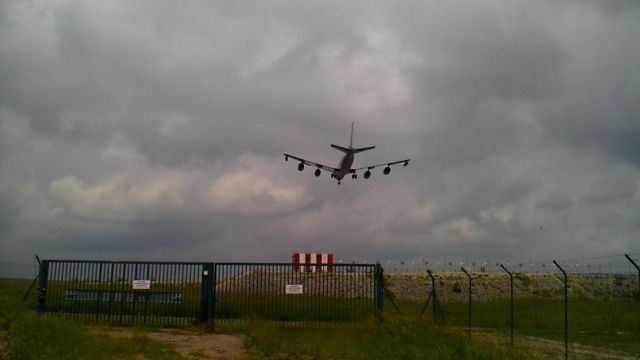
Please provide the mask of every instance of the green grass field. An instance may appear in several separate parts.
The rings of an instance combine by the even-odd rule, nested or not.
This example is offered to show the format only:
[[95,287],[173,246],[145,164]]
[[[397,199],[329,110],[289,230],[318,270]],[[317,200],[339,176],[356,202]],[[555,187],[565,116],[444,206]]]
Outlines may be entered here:
[[[516,344],[514,350],[508,346],[509,332],[509,303],[505,301],[473,303],[472,324],[474,328],[471,341],[466,337],[467,309],[466,303],[448,303],[441,305],[446,318],[444,325],[434,326],[431,317],[431,308],[421,315],[422,304],[414,302],[398,302],[401,313],[396,312],[389,301],[385,302],[384,322],[380,322],[371,318],[351,324],[340,323],[331,325],[293,326],[272,321],[250,320],[217,324],[217,331],[245,334],[249,359],[273,358],[365,359],[520,359],[562,356],[556,348],[551,352],[533,352],[520,344],[519,339],[532,336],[559,341],[563,340],[563,301],[546,299],[542,300],[517,300],[515,304]],[[167,345],[151,339],[144,334],[152,327],[138,331],[133,338],[117,338],[95,335],[86,324],[53,315],[42,316],[35,312],[35,290],[24,304],[21,299],[29,284],[27,280],[0,280],[0,331],[4,334],[0,339],[0,359],[180,359],[179,355]],[[571,299],[569,305],[569,318],[571,350],[576,343],[614,350],[630,357],[640,357],[640,302],[630,300],[610,301],[592,301]],[[254,304],[268,313],[264,299]],[[493,341],[485,341],[481,334],[491,334]],[[571,358],[586,358],[574,352]]]
[[10,280],[2,279],[0,283],[0,331],[5,332],[7,340],[0,351],[0,359],[28,360],[33,359],[89,359],[93,360],[110,359],[180,359],[178,354],[165,344],[150,339],[141,333],[129,339],[119,339],[91,334],[87,328],[75,322],[55,316],[41,316],[35,312],[35,296],[34,292],[24,304],[21,300],[29,285],[29,280]]
[[[586,345],[610,348],[624,351],[635,356],[640,356],[640,301],[626,299],[603,301],[569,298],[568,308],[569,342]],[[515,334],[540,337],[558,341],[564,341],[564,300],[516,299],[514,309]],[[510,329],[509,300],[501,300],[476,303],[472,303],[472,327],[490,329],[504,333],[506,338]],[[462,327],[467,326],[468,303],[450,303],[441,305],[446,317],[447,323]],[[406,307],[417,313],[419,306],[410,305]]]
[[267,322],[244,322],[224,326],[223,331],[240,333],[246,336],[250,359],[272,358],[277,359],[487,359],[528,359],[533,358],[523,352],[489,344],[469,342],[460,331],[444,331],[427,322],[397,317],[382,322],[370,321],[353,325],[344,325],[305,327],[289,327]]

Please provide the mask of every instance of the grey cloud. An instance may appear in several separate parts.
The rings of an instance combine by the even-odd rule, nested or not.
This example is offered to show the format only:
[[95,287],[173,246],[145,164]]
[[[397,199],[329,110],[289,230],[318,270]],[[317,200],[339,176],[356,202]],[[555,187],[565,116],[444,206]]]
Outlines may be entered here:
[[[412,2],[391,5],[368,2],[280,3],[86,3],[73,1],[47,5],[4,1],[0,9],[0,253],[44,253],[57,257],[131,257],[179,260],[287,260],[294,251],[333,251],[342,259],[406,259],[427,257],[494,258],[546,257],[552,254],[592,255],[632,250],[638,227],[638,113],[638,17],[637,6],[627,2]],[[293,163],[281,161],[283,151],[335,166],[341,155],[327,145],[348,143],[350,121],[356,121],[355,145],[377,147],[355,159],[358,166],[410,157],[412,162],[384,177],[377,168],[371,180],[349,179],[339,186],[325,173],[317,179],[308,169],[300,174]]]

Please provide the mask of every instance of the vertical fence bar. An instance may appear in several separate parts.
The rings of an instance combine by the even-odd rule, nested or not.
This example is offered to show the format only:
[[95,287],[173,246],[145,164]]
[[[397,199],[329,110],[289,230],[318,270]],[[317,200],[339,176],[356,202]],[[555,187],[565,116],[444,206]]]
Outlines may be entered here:
[[513,275],[503,264],[499,264],[505,272],[509,275],[510,279],[510,328],[511,332],[510,341],[511,347],[513,347],[514,341],[514,307],[513,286]]
[[146,289],[144,293],[143,319],[143,324],[146,325],[147,323],[148,308],[150,292],[152,288],[156,288],[154,282],[156,281],[151,281],[150,272],[150,264],[148,263],[146,264],[145,265],[145,279],[149,281],[150,281],[150,289]]
[[213,263],[210,265],[213,270],[212,278],[211,305],[211,329],[212,331],[215,327],[216,311],[216,304],[218,300],[217,287],[217,264]]
[[118,286],[120,294],[119,320],[119,324],[122,325],[123,324],[124,308],[125,295],[124,293],[125,289],[124,289],[126,265],[125,263],[120,263],[121,269],[121,275],[118,281],[119,282],[119,286]]
[[469,282],[468,291],[468,334],[469,340],[471,337],[471,330],[472,298],[471,294],[472,288],[472,281],[471,274],[463,267],[461,267],[461,269],[468,277]]
[[563,268],[554,260],[553,262],[558,269],[563,273],[564,277],[564,303],[565,331],[565,359],[568,359],[568,279],[567,274]]
[[103,296],[102,287],[103,263],[104,262],[100,262],[98,268],[98,276],[97,283],[94,287],[94,291],[96,291],[96,321],[100,320],[102,300]]
[[[73,288],[72,275],[75,264],[71,263],[64,263],[64,280],[63,285],[66,294],[66,289]],[[66,318],[71,318],[73,315],[73,303],[65,295],[64,301],[65,309],[64,313]]]
[[112,322],[112,316],[113,318],[112,308],[114,297],[113,290],[115,274],[114,272],[115,270],[115,264],[112,262],[109,263],[110,267],[109,272],[110,273],[109,278],[109,283],[108,287],[109,289],[108,298],[107,317],[107,321],[110,325]]
[[[70,266],[71,270],[70,274],[71,278],[70,280],[72,285],[71,287],[77,294],[77,290],[81,287],[79,285],[79,281],[77,277],[77,275],[80,271],[79,265],[77,262],[73,262]],[[71,301],[70,306],[72,310],[71,318],[75,319],[77,318],[78,310],[78,306],[79,306],[77,301]]]

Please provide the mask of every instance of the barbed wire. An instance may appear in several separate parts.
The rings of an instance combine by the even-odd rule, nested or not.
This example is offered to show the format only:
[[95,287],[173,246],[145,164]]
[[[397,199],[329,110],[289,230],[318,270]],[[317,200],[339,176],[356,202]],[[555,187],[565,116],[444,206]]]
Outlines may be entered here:
[[[380,263],[386,271],[398,272],[425,271],[429,269],[436,271],[459,271],[464,266],[474,271],[485,272],[502,272],[501,264],[516,272],[528,271],[533,272],[550,272],[558,270],[551,260],[523,261],[487,259],[475,260],[467,258],[463,259],[446,257],[429,259],[425,257],[420,259],[402,260],[381,260],[370,262],[366,260],[356,261],[363,263]],[[554,259],[566,270],[573,272],[637,273],[637,271],[623,253],[567,259]],[[34,255],[14,253],[0,254],[0,265],[9,266],[33,266],[37,264]],[[640,264],[640,252],[626,254],[636,262]],[[352,262],[356,260],[349,260],[345,262]],[[341,264],[344,260],[338,260]]]

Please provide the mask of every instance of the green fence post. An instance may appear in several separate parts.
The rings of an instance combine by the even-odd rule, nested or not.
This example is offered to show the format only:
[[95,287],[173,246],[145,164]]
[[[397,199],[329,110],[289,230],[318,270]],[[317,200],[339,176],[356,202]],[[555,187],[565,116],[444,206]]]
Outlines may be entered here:
[[39,272],[38,291],[37,308],[38,312],[42,313],[46,311],[46,297],[48,276],[49,262],[48,260],[42,260],[40,263]]
[[212,263],[204,263],[202,269],[202,291],[201,296],[202,302],[201,317],[201,321],[211,326],[213,299],[212,279],[214,275],[214,267]]
[[635,267],[638,272],[638,288],[637,299],[640,299],[640,266],[627,254],[625,254],[625,256],[630,263]]
[[513,347],[514,341],[514,308],[513,287],[513,276],[512,272],[507,269],[503,264],[499,264],[505,272],[509,275],[510,279],[510,326],[511,334],[510,341],[511,347]]
[[378,262],[375,266],[375,295],[376,315],[380,321],[382,318],[382,313],[384,304],[383,301],[383,283],[384,279],[383,274],[383,269]]
[[468,289],[468,334],[469,340],[471,337],[471,328],[472,306],[472,278],[470,273],[463,267],[461,267],[461,269],[468,277],[469,282]]
[[564,321],[564,327],[565,327],[564,331],[565,353],[565,359],[568,359],[568,278],[567,274],[563,268],[554,260],[552,261],[559,270],[563,273],[564,277]]

